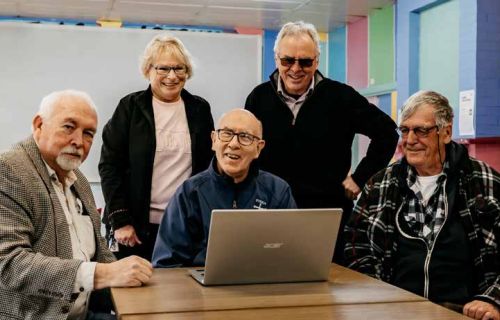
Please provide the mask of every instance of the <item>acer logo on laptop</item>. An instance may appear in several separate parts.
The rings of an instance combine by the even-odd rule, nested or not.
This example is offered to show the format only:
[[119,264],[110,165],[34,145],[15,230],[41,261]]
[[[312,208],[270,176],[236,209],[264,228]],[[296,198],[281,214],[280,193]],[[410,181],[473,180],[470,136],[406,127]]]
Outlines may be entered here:
[[285,243],[265,243],[263,246],[264,249],[277,249],[281,248],[284,244]]

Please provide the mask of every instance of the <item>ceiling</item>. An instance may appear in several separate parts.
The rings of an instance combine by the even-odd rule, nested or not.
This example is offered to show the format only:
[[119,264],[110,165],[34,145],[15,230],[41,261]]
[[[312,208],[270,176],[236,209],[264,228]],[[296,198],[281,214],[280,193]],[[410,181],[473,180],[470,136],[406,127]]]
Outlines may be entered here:
[[319,31],[325,32],[349,22],[353,22],[366,15],[372,10],[392,4],[395,0],[0,0],[0,16],[36,17],[43,18],[72,19],[87,21],[94,21],[100,19],[119,20],[130,23],[214,26],[231,28],[238,27],[265,29],[279,29],[283,23],[289,21],[302,20],[313,23]]

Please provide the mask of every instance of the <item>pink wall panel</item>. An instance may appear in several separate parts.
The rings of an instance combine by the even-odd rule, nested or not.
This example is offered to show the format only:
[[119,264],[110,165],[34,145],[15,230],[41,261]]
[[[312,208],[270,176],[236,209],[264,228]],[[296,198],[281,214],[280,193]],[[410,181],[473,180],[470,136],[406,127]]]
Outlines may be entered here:
[[355,88],[366,88],[368,85],[368,18],[363,18],[355,22],[348,24],[347,29],[347,83]]
[[485,162],[496,170],[500,172],[500,137],[498,138],[484,138],[470,139],[460,142],[465,142],[465,145],[468,147],[469,155],[475,158]]

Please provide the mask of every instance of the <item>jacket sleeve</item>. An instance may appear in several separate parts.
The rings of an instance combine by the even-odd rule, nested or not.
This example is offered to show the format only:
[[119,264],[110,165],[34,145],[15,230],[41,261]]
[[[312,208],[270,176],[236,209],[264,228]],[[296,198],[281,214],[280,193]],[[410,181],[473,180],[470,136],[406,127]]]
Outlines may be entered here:
[[129,183],[129,146],[128,142],[130,117],[128,105],[130,101],[124,99],[121,100],[112,117],[104,127],[102,135],[103,140],[99,165],[99,172],[101,180],[101,185],[106,205],[104,216],[104,222],[116,229],[133,223],[132,215],[129,211],[128,197]]
[[361,160],[352,176],[357,185],[362,189],[368,179],[377,172],[386,167],[394,154],[399,137],[396,131],[396,124],[390,117],[377,107],[369,102],[362,96],[353,89],[349,87],[352,92],[349,95],[350,105],[353,113],[352,124],[355,132],[367,136],[371,140],[365,157]]
[[[499,272],[500,262],[500,253],[498,249],[498,242],[497,243],[497,248],[495,257],[495,261],[497,268],[497,272],[495,281],[487,288],[487,290],[477,297],[480,299],[495,303],[496,307],[500,309],[500,276]],[[497,214],[495,222],[495,227],[496,241],[500,240],[500,209],[497,205]]]
[[498,308],[500,308],[500,275],[497,275],[495,282],[490,286],[488,287],[486,291],[479,295],[475,296],[476,299],[486,301],[493,304]]
[[200,209],[195,198],[195,195],[190,193],[184,182],[177,190],[167,207],[161,221],[153,253],[152,262],[154,267],[181,267],[192,266],[196,258],[205,251],[202,241],[199,236],[203,234],[203,226],[199,216]]
[[283,193],[281,203],[279,208],[288,208],[293,209],[297,208],[297,206],[293,196],[292,193],[290,186],[287,185]]
[[368,199],[373,199],[372,192],[374,192],[373,187],[369,182],[365,187],[360,198],[355,206],[347,224],[345,225],[344,234],[346,243],[344,251],[345,263],[349,268],[368,275],[378,279],[382,279],[381,271],[382,269],[383,244],[379,242],[380,238],[375,237],[376,231],[380,232],[383,227],[383,221],[381,221],[368,209],[374,204]]
[[[28,185],[26,179],[21,178],[22,174],[4,162],[0,162],[0,171],[2,175],[0,183],[0,287],[13,292],[43,297],[70,301],[78,268],[82,261],[71,259],[62,259],[55,256],[48,256],[34,250],[36,236],[44,230],[36,230],[36,225],[33,221],[34,217],[46,214],[46,212],[34,213],[35,208],[41,208],[44,204],[39,204],[40,198],[36,195],[47,190],[40,191]],[[55,243],[46,245],[55,246]]]
[[480,183],[485,202],[484,206],[478,214],[477,219],[482,229],[482,235],[484,239],[485,247],[480,250],[483,252],[490,252],[492,259],[487,261],[497,267],[489,267],[490,271],[496,270],[496,274],[490,275],[495,277],[490,286],[482,293],[474,298],[495,304],[497,308],[500,308],[500,252],[499,248],[500,234],[500,175],[492,168],[482,162],[476,161],[481,166],[477,169],[476,178]]

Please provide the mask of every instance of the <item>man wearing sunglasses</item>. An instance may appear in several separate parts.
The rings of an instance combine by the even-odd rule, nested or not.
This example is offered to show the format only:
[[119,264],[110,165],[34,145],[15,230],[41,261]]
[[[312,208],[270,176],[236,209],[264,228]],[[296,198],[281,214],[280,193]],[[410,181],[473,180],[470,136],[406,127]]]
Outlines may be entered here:
[[243,109],[235,109],[223,115],[219,121],[217,130],[212,132],[212,149],[215,153],[215,157],[208,169],[188,179],[179,187],[166,209],[161,222],[153,254],[153,266],[158,267],[203,266],[205,261],[209,230],[211,213],[213,209],[267,209],[292,208],[296,207],[289,185],[280,178],[269,173],[259,170],[254,162],[258,158],[266,142],[262,138],[262,126],[252,113]]
[[[251,92],[246,101],[246,108],[254,113],[263,125],[266,148],[259,159],[262,168],[283,178],[290,184],[298,207],[305,208],[339,207],[345,209],[342,221],[343,226],[351,211],[353,204],[365,183],[370,176],[387,165],[393,154],[398,140],[395,123],[384,112],[372,105],[362,96],[351,87],[324,77],[318,70],[320,51],[318,33],[313,25],[301,21],[286,23],[277,35],[274,48],[277,69],[272,74],[269,81],[258,86]],[[358,133],[368,136],[371,141],[366,155],[350,176],[353,137]],[[342,263],[343,239],[339,237],[333,260]]]
[[499,319],[500,295],[500,255],[499,251],[500,229],[500,174],[484,163],[468,156],[467,149],[451,140],[453,117],[453,110],[445,97],[433,91],[420,91],[410,97],[402,107],[400,130],[404,157],[376,175],[368,181],[345,229],[347,242],[345,256],[349,267],[423,296],[430,300],[450,307],[474,319]]

